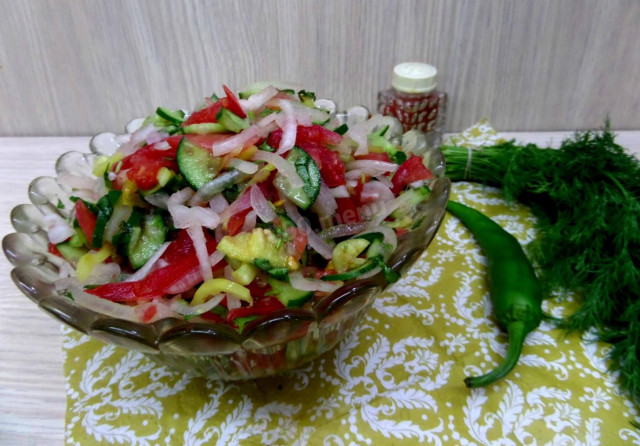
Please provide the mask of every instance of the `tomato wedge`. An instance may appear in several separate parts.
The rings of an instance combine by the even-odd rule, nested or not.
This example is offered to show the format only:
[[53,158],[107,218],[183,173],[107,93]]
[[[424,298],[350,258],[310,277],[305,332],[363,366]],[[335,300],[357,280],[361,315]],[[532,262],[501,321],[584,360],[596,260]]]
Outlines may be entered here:
[[238,99],[232,91],[225,85],[223,85],[223,90],[225,91],[227,102],[226,108],[233,113],[243,119],[247,117],[247,116],[242,107]]
[[336,200],[338,207],[336,211],[336,224],[342,224],[353,223],[357,222],[361,220],[357,207],[352,198],[344,197],[346,198],[336,198]]
[[321,176],[328,187],[335,187],[346,184],[345,171],[345,167],[344,163],[337,153],[322,145],[312,142],[304,142],[299,145],[301,149],[308,153],[314,160],[319,167]]
[[76,219],[80,228],[86,237],[89,241],[93,240],[93,236],[97,220],[97,216],[95,215],[88,209],[83,200],[79,199],[75,202]]
[[433,174],[423,163],[423,159],[416,155],[412,155],[410,158],[403,162],[395,173],[391,181],[392,181],[393,186],[392,190],[395,195],[399,194],[408,184],[418,181],[433,178]]

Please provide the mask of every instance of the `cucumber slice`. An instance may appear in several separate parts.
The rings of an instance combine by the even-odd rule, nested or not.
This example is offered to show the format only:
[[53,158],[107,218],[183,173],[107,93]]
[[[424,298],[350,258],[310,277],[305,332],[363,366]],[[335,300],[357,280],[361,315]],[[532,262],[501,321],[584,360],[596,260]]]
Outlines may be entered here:
[[182,129],[183,133],[188,134],[202,134],[219,133],[223,133],[227,132],[227,128],[223,125],[219,123],[198,123],[185,126]]
[[184,120],[185,113],[181,110],[172,110],[167,108],[161,107],[156,108],[156,114],[162,118],[173,124],[180,125]]
[[301,291],[282,281],[273,278],[269,278],[269,283],[272,289],[273,295],[284,304],[287,308],[300,307],[309,300],[310,300],[314,293],[313,291]]
[[286,160],[293,164],[304,183],[304,186],[300,188],[292,188],[288,180],[280,174],[277,175],[274,184],[279,189],[301,209],[307,209],[314,203],[319,194],[322,181],[319,168],[311,156],[298,147],[294,147]]
[[165,242],[167,230],[166,224],[162,216],[158,214],[144,215],[141,226],[137,226],[132,229],[131,236],[127,248],[127,253],[131,266],[135,269],[142,267],[160,247]]
[[244,119],[238,116],[229,110],[225,108],[221,108],[216,117],[217,122],[222,125],[231,132],[238,133],[245,129],[249,127],[250,124],[248,119]]
[[75,266],[81,257],[89,251],[82,247],[77,247],[72,245],[68,242],[63,242],[56,245],[56,249],[58,250],[65,260],[66,260],[73,266]]
[[368,260],[360,266],[354,269],[341,273],[330,275],[323,276],[321,279],[327,281],[344,281],[354,279],[365,273],[370,271],[379,266],[380,257],[375,257]]
[[197,190],[214,179],[219,173],[221,166],[221,158],[213,156],[209,150],[188,141],[187,138],[183,138],[178,147],[176,157],[179,169],[182,175],[187,182],[193,189]]

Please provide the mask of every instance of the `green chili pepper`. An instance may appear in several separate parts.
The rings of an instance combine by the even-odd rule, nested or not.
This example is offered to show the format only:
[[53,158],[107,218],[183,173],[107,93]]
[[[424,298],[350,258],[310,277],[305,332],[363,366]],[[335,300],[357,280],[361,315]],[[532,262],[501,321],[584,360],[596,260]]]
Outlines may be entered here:
[[505,376],[513,369],[519,359],[526,336],[538,326],[543,318],[542,305],[542,288],[530,262],[516,238],[507,232],[495,222],[478,211],[462,204],[450,201],[447,206],[447,210],[462,221],[472,233],[486,256],[489,287],[495,317],[499,325],[509,335],[509,345],[504,360],[497,368],[485,375],[465,378],[465,385],[472,388],[488,385]]

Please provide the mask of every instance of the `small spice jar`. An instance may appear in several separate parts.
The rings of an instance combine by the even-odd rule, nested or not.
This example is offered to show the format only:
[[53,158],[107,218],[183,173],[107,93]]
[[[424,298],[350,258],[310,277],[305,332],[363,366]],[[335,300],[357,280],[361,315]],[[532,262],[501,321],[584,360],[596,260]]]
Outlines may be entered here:
[[437,71],[435,67],[422,63],[402,63],[394,67],[392,78],[392,88],[378,92],[378,105],[377,109],[379,113],[396,117],[402,124],[404,132],[414,129],[424,132],[430,146],[439,146],[442,140],[446,115],[447,94],[436,89],[436,81]]

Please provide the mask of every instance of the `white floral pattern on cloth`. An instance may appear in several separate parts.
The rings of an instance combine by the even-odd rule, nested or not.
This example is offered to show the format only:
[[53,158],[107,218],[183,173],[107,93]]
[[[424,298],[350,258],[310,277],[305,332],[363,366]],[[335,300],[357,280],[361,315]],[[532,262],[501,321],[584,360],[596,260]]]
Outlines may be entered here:
[[[638,408],[617,392],[616,377],[608,373],[605,361],[606,346],[560,330],[545,322],[527,338],[520,362],[508,377],[485,388],[470,390],[462,382],[467,374],[483,373],[497,365],[506,350],[506,338],[492,319],[484,272],[485,259],[465,227],[448,215],[433,243],[406,276],[378,299],[365,319],[337,348],[301,369],[282,376],[247,382],[224,383],[191,377],[154,364],[143,355],[99,342],[69,329],[64,330],[65,371],[68,397],[66,428],[67,444],[186,445],[376,445],[381,444],[490,445],[593,445],[640,444],[640,432],[629,423],[640,420]],[[454,184],[453,198],[478,208],[511,232],[525,245],[534,238],[534,219],[524,206],[506,204],[498,190],[465,183]],[[572,300],[549,300],[543,304],[546,311],[557,316],[571,312],[577,304]]]

